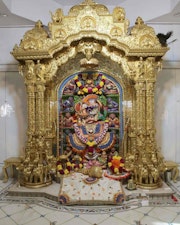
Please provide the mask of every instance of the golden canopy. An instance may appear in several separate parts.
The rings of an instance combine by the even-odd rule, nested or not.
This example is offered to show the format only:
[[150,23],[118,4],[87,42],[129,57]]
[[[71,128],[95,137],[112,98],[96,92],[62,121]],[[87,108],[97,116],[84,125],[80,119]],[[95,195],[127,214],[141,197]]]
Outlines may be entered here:
[[[19,45],[15,45],[12,54],[19,62],[19,70],[23,77],[27,89],[28,123],[26,151],[25,161],[27,162],[26,167],[31,166],[35,160],[35,153],[39,151],[39,161],[43,166],[43,157],[49,158],[47,165],[42,168],[44,178],[39,181],[34,183],[34,179],[28,180],[24,180],[24,185],[35,186],[45,183],[50,178],[46,176],[56,162],[55,158],[59,153],[53,150],[54,144],[60,141],[57,135],[57,130],[60,129],[57,119],[57,90],[64,80],[76,72],[90,70],[102,71],[113,77],[123,87],[123,98],[124,104],[123,113],[124,121],[123,154],[126,159],[126,167],[133,172],[137,183],[142,187],[150,187],[154,188],[159,186],[159,177],[162,170],[163,162],[160,154],[157,149],[155,137],[154,112],[154,91],[157,72],[161,70],[162,58],[169,48],[163,47],[159,41],[153,28],[146,25],[140,16],[137,18],[134,26],[130,29],[128,20],[125,15],[125,10],[120,7],[116,7],[111,15],[106,6],[96,3],[92,0],[86,0],[80,4],[73,6],[69,11],[68,16],[64,15],[62,9],[57,9],[55,13],[51,13],[51,22],[49,22],[48,27],[43,26],[42,21],[37,21],[34,28],[26,32]],[[141,174],[140,179],[137,178],[137,173]],[[131,102],[131,107],[128,106],[127,102]]]

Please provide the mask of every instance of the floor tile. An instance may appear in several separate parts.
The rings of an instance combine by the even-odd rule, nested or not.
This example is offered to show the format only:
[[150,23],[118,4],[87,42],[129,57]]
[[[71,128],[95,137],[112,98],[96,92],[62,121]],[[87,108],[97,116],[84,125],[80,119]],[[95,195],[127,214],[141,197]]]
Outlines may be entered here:
[[33,220],[25,224],[28,225],[50,225],[50,221],[45,218],[40,217],[40,218]]
[[119,214],[115,214],[115,218],[116,217],[122,220],[123,221],[128,223],[129,224],[133,224],[135,220],[136,221],[139,221],[143,218],[144,214],[140,212],[138,212],[134,210],[128,210],[130,211],[126,211]]
[[169,223],[171,223],[173,220],[177,215],[177,213],[171,211],[166,208],[166,209],[163,207],[156,207],[149,213],[149,217],[150,216],[157,219],[158,220]]
[[59,223],[60,221],[60,224],[64,224],[66,222],[75,218],[75,216],[69,213],[62,212],[58,211],[52,211],[52,212],[46,215],[45,218],[46,218],[50,221],[57,221]]
[[128,223],[119,219],[120,218],[110,217],[108,219],[98,224],[99,225],[130,225],[130,223]]
[[11,204],[3,206],[2,205],[1,209],[3,212],[9,215],[12,215],[16,213],[27,209],[27,205],[25,204]]
[[40,214],[33,210],[34,209],[29,208],[29,209],[22,211],[18,213],[12,215],[11,218],[19,225],[23,225],[31,221],[35,221],[33,220],[40,218]]
[[78,217],[81,218],[88,222],[92,224],[98,224],[104,221],[108,218],[111,217],[107,214],[88,214],[90,215],[86,214],[82,214]]
[[0,209],[0,219],[4,217],[6,217],[6,213],[4,212]]
[[85,221],[82,219],[77,217],[75,218],[70,220],[63,223],[59,223],[59,222],[55,225],[92,225],[92,223]]
[[1,219],[0,220],[0,225],[19,225],[13,221],[10,217],[6,217]]

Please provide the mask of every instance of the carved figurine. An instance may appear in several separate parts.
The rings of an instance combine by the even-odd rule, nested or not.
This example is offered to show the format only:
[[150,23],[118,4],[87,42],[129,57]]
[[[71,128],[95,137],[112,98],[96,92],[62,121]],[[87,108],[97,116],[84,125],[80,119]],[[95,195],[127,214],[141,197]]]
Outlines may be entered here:
[[66,127],[72,127],[73,123],[73,116],[72,118],[71,113],[67,112],[66,114],[65,112],[65,115],[63,119],[63,125]]
[[108,112],[118,112],[119,108],[119,104],[110,97],[108,97],[107,100]]
[[119,120],[117,116],[115,115],[117,114],[112,113],[110,114],[109,115],[109,127],[115,128],[119,128],[119,124],[120,126],[119,121]]

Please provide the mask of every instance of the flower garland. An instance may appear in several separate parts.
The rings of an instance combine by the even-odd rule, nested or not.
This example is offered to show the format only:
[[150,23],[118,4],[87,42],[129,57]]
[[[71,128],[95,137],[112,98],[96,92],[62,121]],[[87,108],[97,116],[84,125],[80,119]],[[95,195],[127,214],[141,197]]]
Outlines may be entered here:
[[109,160],[108,165],[108,166],[112,172],[116,174],[119,174],[123,171],[124,167],[123,169],[124,165],[124,159],[120,156],[113,156],[112,159]]
[[94,137],[93,140],[89,140],[88,137],[87,137],[82,134],[81,135],[80,129],[76,122],[76,120],[73,125],[73,126],[76,134],[81,141],[87,145],[87,146],[92,147],[98,144],[102,141],[108,130],[109,126],[109,121],[107,120],[105,120],[104,128],[102,133],[101,133],[99,137]]
[[83,165],[82,162],[82,158],[81,157],[76,155],[72,160],[72,169],[75,171],[79,171],[77,170],[82,169]]
[[[104,85],[106,80],[106,76],[101,74],[102,73],[98,74],[97,79],[100,79],[99,83],[95,86],[97,87],[91,87],[90,85],[87,87],[84,86],[79,79],[79,77],[77,74],[74,78],[75,83],[77,86],[78,87],[79,87],[78,95],[89,94],[95,93],[96,94],[102,94],[102,91],[101,90]],[[88,82],[87,80],[87,84],[90,84],[89,80]],[[79,75],[81,75],[80,73]]]
[[61,175],[65,175],[69,174],[72,169],[72,165],[71,162],[68,161],[65,165],[65,170],[63,167],[61,163],[60,162],[59,160],[57,163],[57,170]]

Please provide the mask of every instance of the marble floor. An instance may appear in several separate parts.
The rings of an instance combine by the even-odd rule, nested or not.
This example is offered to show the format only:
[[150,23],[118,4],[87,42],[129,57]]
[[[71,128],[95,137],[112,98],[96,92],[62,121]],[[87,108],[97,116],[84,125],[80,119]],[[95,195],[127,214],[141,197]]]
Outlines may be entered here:
[[[108,206],[105,210],[105,206],[100,206],[99,205],[99,210],[96,210],[98,207],[93,206],[89,206],[88,210],[86,211],[82,208],[74,206],[75,207],[68,207],[56,208],[49,200],[49,204],[31,199],[31,201],[24,201],[20,199],[11,198],[6,198],[6,190],[12,181],[8,181],[8,183],[4,183],[0,179],[0,225],[67,225],[132,225],[180,225],[180,203],[174,204],[168,204],[164,205],[157,202],[157,204],[148,206],[131,208],[130,210],[118,210],[117,207],[115,211],[113,206]],[[180,188],[180,180],[173,187],[179,196]],[[101,209],[104,207],[104,210]]]

